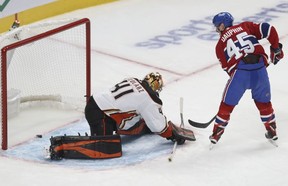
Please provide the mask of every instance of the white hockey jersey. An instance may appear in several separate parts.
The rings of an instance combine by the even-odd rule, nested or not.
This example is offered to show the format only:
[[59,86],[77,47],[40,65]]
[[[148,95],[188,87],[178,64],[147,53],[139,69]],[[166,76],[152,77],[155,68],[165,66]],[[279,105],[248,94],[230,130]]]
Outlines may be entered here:
[[151,89],[146,82],[142,82],[135,78],[128,78],[112,87],[109,91],[98,93],[93,94],[93,97],[99,107],[108,115],[115,120],[120,130],[127,130],[134,126],[140,119],[144,119],[147,126],[153,133],[161,134],[167,127],[166,117],[162,114],[162,102],[158,96],[158,94]]

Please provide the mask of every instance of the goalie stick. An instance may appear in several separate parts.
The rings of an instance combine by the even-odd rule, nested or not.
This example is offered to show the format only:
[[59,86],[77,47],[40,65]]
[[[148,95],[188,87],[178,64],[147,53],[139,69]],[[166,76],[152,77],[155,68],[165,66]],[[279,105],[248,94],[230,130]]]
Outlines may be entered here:
[[[181,122],[180,127],[183,128],[184,128],[184,124],[183,113],[183,97],[180,97],[180,104],[179,102],[180,108],[180,114]],[[172,161],[174,156],[176,152],[177,145],[177,141],[175,142],[174,143],[174,144],[171,154],[168,159],[169,163],[170,162]]]
[[216,116],[216,114],[211,120],[205,123],[202,123],[190,120],[189,118],[188,121],[191,126],[193,126],[199,128],[206,128],[215,120]]
[[180,127],[183,128],[184,128],[184,124],[183,113],[183,97],[180,97],[180,114],[181,122]]

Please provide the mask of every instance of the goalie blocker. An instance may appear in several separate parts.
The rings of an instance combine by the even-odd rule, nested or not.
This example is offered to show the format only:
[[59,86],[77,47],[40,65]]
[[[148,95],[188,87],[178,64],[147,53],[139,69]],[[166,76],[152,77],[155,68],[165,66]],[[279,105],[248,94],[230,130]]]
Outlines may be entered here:
[[174,124],[170,121],[167,123],[172,126],[172,136],[166,139],[171,140],[174,142],[177,141],[178,145],[180,145],[184,144],[186,140],[191,141],[196,141],[196,139],[193,131],[185,128],[179,127]]
[[116,158],[122,156],[122,152],[121,139],[119,135],[109,135],[105,136],[58,136],[50,138],[51,145],[49,149],[50,157],[53,160],[60,160],[64,158],[69,159],[99,159]]

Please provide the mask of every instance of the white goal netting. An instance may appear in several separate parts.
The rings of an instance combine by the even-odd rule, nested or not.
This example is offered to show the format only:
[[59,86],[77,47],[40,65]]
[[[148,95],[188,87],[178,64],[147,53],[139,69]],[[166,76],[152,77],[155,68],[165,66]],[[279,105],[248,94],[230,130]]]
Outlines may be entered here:
[[5,147],[6,139],[9,135],[6,131],[9,126],[9,118],[16,117],[22,106],[29,107],[33,104],[52,107],[53,106],[78,109],[83,110],[86,103],[86,97],[90,90],[90,23],[88,19],[66,19],[64,20],[59,20],[42,22],[20,27],[5,33],[0,36],[1,57],[1,86],[2,90],[0,95],[2,100],[1,103],[1,138],[2,148]]

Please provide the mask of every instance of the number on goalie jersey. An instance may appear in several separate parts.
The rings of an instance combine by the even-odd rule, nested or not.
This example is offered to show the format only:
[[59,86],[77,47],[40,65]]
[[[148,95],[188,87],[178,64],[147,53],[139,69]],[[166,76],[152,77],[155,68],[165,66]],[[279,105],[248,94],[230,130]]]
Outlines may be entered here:
[[112,135],[115,130],[117,134],[129,135],[136,135],[146,133],[154,133],[166,138],[177,141],[176,137],[173,134],[172,122],[168,122],[162,112],[162,102],[159,96],[160,91],[162,90],[163,84],[162,76],[157,72],[147,74],[143,80],[140,80],[136,78],[129,78],[125,79],[105,92],[97,93],[93,94],[89,100],[85,109],[85,115],[90,127],[91,135]]

